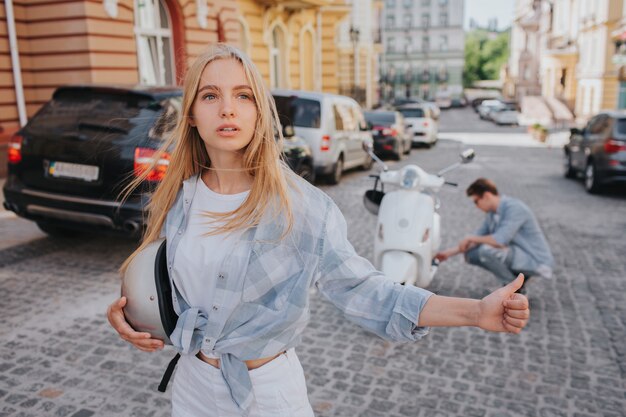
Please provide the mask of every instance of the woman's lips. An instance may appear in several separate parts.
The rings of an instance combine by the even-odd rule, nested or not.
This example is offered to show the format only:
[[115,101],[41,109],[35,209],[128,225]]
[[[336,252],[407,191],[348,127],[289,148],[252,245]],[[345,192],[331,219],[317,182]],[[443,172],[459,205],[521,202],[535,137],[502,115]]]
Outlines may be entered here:
[[240,130],[239,127],[233,124],[226,124],[219,126],[217,129],[217,133],[219,136],[226,137],[231,137],[237,135]]

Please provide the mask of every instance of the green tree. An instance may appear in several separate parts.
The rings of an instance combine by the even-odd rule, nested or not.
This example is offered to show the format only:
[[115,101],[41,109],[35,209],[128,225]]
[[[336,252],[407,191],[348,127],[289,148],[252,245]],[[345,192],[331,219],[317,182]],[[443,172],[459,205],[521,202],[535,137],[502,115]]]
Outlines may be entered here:
[[470,87],[475,81],[482,80],[491,80],[498,79],[501,67],[505,64],[509,56],[509,42],[510,32],[509,30],[494,34],[482,29],[475,29],[467,34],[465,46],[465,62],[463,76],[463,82],[465,87]]

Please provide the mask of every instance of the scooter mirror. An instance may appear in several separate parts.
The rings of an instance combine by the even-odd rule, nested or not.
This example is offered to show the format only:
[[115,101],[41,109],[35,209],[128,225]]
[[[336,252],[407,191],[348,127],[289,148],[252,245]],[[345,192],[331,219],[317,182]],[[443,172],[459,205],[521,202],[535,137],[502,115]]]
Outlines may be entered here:
[[470,148],[462,152],[460,155],[463,164],[464,163],[468,163],[470,162],[474,159],[475,155],[475,151],[474,150]]
[[384,192],[372,189],[367,191],[364,195],[363,200],[365,208],[371,213],[375,215],[378,215],[380,205],[385,194]]

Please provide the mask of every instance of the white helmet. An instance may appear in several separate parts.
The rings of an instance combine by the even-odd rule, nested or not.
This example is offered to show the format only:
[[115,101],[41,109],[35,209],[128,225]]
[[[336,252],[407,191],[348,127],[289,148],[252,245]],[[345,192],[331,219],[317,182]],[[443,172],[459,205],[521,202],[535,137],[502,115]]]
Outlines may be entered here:
[[172,296],[172,290],[167,269],[166,250],[166,239],[160,239],[149,244],[132,259],[125,272],[122,284],[122,296],[127,297],[127,303],[124,309],[125,318],[136,331],[150,333],[153,338],[161,339],[166,344],[172,344],[169,337],[175,328],[178,317],[173,307]]

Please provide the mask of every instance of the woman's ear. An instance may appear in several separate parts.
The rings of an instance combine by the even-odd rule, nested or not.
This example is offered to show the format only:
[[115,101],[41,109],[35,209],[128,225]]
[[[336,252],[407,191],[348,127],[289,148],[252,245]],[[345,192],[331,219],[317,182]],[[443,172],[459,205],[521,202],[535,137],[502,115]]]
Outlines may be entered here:
[[190,126],[195,127],[196,127],[196,125],[193,115],[189,115],[188,118],[188,122]]

